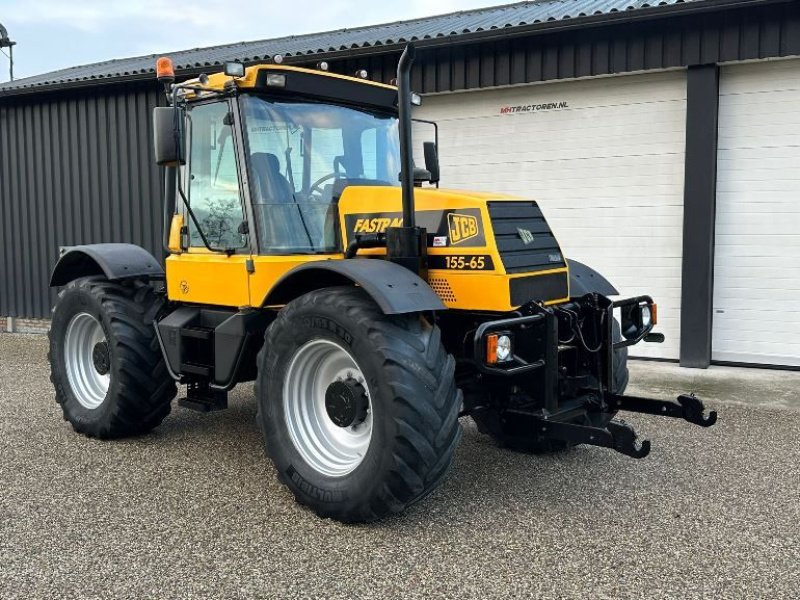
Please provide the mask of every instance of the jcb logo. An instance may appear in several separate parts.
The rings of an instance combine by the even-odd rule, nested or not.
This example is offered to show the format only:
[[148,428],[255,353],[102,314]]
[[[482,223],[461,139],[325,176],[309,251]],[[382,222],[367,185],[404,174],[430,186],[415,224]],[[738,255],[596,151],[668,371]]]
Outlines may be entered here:
[[457,244],[478,236],[479,232],[478,227],[478,220],[475,216],[452,213],[448,215],[449,232],[451,244]]

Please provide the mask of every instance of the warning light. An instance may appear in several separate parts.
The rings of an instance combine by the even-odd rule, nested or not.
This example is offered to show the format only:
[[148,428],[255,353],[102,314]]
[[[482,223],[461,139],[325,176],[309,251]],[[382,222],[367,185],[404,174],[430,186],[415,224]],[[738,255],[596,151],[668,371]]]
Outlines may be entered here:
[[162,83],[171,83],[175,80],[173,63],[171,59],[167,57],[161,57],[157,59],[156,66],[157,80]]

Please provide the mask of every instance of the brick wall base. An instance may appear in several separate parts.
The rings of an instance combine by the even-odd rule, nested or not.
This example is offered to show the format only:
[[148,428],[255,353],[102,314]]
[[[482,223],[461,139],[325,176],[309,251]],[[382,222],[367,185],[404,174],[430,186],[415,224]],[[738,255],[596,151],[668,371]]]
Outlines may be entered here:
[[0,317],[0,333],[12,332],[17,333],[22,333],[45,334],[49,331],[50,324],[50,320],[46,319],[35,319],[11,317]]

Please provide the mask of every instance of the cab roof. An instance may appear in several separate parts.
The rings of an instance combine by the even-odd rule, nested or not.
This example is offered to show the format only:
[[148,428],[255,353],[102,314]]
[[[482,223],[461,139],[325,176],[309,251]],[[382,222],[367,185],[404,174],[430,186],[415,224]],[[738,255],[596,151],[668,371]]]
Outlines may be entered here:
[[[208,76],[208,83],[202,87],[219,92],[224,92],[227,86],[234,85],[241,91],[261,92],[275,97],[295,100],[305,98],[346,104],[356,106],[365,106],[393,112],[397,110],[398,90],[396,86],[319,70],[270,63],[246,67],[244,77],[233,78],[223,73],[216,73]],[[199,79],[195,79],[185,82],[192,85],[201,85]],[[188,94],[187,99],[191,100],[202,96],[202,94]],[[278,77],[267,77],[273,75]]]
[[[243,89],[254,88],[257,84],[259,73],[263,71],[278,72],[294,72],[303,73],[340,80],[344,80],[360,84],[375,86],[396,92],[396,86],[359,78],[342,75],[326,71],[272,63],[264,63],[255,65],[246,68],[244,77],[234,79],[238,88]],[[207,87],[222,91],[225,82],[231,80],[231,77],[226,75],[222,71],[208,76],[209,81]],[[192,79],[189,83],[199,84],[199,79]]]

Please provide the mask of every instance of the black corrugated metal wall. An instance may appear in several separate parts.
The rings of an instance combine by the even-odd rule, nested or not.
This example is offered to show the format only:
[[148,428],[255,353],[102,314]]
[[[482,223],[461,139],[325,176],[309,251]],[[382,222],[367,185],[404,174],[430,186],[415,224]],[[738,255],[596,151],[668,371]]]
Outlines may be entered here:
[[[788,56],[800,55],[800,2],[788,2],[784,4],[730,10],[720,13],[612,25],[603,27],[581,28],[559,32],[432,48],[421,52],[412,75],[412,87],[420,93],[434,93],[650,70]],[[372,79],[387,82],[395,76],[399,52],[329,61],[333,71],[351,75],[358,69],[367,68]]]
[[152,158],[151,112],[158,100],[155,86],[108,86],[77,94],[38,95],[0,103],[0,261],[0,316],[48,317],[55,295],[48,287],[49,276],[60,246],[97,242],[118,241],[140,244],[159,257],[161,224],[159,171]]

